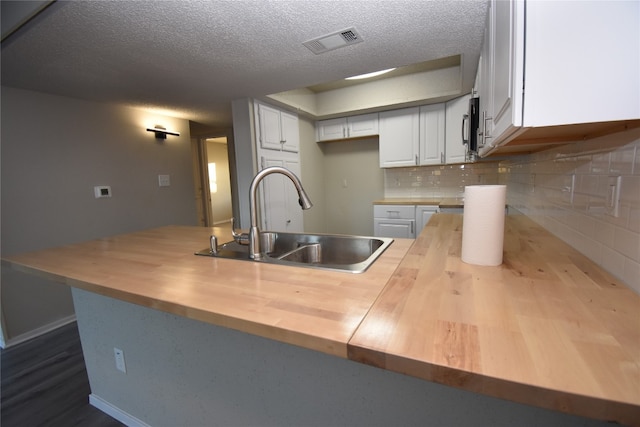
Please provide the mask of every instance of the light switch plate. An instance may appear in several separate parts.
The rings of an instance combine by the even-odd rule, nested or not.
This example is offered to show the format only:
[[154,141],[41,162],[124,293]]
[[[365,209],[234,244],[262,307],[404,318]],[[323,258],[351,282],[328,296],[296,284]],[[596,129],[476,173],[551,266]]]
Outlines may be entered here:
[[160,187],[166,187],[170,186],[170,175],[158,175],[158,182]]
[[112,195],[110,186],[94,186],[94,194],[95,198],[110,198]]

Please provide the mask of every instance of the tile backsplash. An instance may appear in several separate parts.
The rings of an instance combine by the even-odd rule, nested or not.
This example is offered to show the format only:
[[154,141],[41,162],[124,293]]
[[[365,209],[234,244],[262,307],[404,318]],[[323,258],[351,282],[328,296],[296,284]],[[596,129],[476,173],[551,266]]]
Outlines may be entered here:
[[[463,197],[464,185],[485,184],[507,184],[507,203],[541,225],[552,233],[578,250],[640,294],[640,129],[634,129],[582,142],[562,145],[533,154],[509,157],[497,162],[481,162],[473,164],[391,169],[385,169],[385,198],[436,197]],[[619,186],[619,202],[617,211],[610,206],[615,193],[614,184]]]
[[386,198],[459,198],[463,197],[465,185],[492,184],[497,183],[499,178],[499,164],[493,161],[459,165],[448,165],[402,168],[390,168],[384,170],[384,193]]

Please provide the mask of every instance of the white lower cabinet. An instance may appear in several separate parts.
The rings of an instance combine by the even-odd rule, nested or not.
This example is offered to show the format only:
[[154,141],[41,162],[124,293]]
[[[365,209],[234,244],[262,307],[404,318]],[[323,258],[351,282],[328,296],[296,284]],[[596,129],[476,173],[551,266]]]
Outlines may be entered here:
[[416,238],[420,233],[433,214],[439,212],[438,205],[374,205],[374,235],[378,237],[405,238]]
[[420,233],[429,221],[432,215],[440,211],[438,205],[418,205],[415,207],[416,227],[416,236],[420,234]]
[[378,237],[407,238],[415,238],[416,234],[415,219],[415,205],[374,205],[374,235]]

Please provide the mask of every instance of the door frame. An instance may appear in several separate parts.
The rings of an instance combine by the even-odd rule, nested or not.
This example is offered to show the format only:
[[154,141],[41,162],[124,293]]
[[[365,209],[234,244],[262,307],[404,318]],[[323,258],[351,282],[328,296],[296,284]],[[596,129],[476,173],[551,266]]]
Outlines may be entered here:
[[208,166],[207,139],[223,137],[227,138],[229,168],[233,217],[238,219],[237,181],[235,159],[235,154],[232,129],[224,132],[209,133],[195,137],[191,139],[193,175],[194,180],[195,198],[196,207],[198,218],[198,225],[212,228],[214,225],[209,182]]

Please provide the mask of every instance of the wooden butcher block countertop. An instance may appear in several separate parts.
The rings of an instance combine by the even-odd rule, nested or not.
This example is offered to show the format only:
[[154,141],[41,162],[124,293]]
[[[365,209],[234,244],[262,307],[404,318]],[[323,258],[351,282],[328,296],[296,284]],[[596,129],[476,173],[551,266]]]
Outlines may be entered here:
[[573,249],[522,215],[509,215],[506,221],[503,265],[496,267],[474,266],[461,262],[462,215],[439,214],[433,216],[366,317],[349,343],[349,357],[353,360],[432,381],[484,394],[603,420],[614,420],[625,424],[640,425],[640,297]]
[[194,252],[208,247],[210,234],[215,233],[222,242],[232,240],[229,231],[200,227],[169,226],[4,258],[3,262],[18,270],[38,275],[75,287],[136,304],[346,358],[348,341],[412,244],[411,239],[396,239],[366,272],[357,274],[284,266],[255,262],[195,256]]
[[473,266],[461,262],[462,214],[435,214],[416,240],[397,239],[365,273],[353,274],[195,256],[193,252],[207,246],[212,229],[195,227],[166,227],[4,258],[3,265],[111,297],[350,359],[401,373],[479,393],[584,416],[640,426],[640,297],[593,263],[522,215],[507,215],[503,265],[496,267]]

